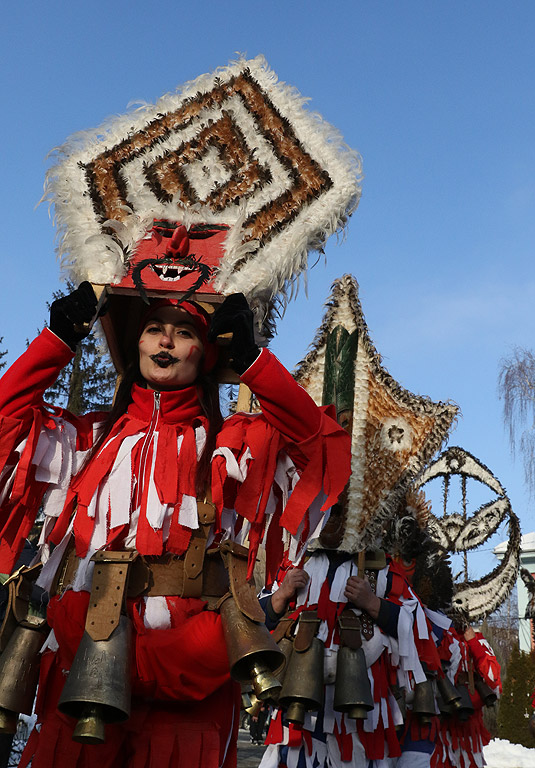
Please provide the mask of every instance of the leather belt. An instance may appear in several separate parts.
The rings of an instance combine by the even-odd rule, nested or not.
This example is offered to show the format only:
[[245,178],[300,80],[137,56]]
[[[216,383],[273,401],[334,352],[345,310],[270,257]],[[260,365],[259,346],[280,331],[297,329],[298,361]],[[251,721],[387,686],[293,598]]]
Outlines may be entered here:
[[[144,596],[182,596],[184,591],[186,561],[184,556],[180,557],[169,555],[146,557],[139,556],[131,563],[127,587],[127,598],[133,598]],[[229,590],[228,573],[218,549],[205,552],[202,573],[202,585],[200,598],[211,603],[210,598],[220,598]],[[73,583],[79,563],[73,546],[67,552],[63,562],[58,571],[57,583],[53,587],[52,594],[61,594]]]
[[[160,596],[183,595],[187,565],[185,557],[172,557],[165,555],[160,557],[138,557],[131,567],[127,593],[130,598],[141,596]],[[228,591],[229,585],[228,573],[218,549],[205,554],[201,577],[202,579],[201,599],[212,597],[221,597]]]

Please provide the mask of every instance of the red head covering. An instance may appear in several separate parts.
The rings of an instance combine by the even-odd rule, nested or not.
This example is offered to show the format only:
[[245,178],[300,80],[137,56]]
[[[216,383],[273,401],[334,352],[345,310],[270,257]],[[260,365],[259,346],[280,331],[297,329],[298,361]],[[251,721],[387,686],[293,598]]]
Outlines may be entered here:
[[218,350],[216,345],[208,341],[208,333],[210,325],[210,316],[200,305],[194,302],[186,301],[181,302],[177,299],[162,298],[151,301],[150,306],[144,314],[141,321],[139,329],[140,336],[147,321],[156,310],[161,307],[173,306],[186,312],[191,317],[203,345],[203,358],[202,373],[208,373],[215,367],[218,356]]

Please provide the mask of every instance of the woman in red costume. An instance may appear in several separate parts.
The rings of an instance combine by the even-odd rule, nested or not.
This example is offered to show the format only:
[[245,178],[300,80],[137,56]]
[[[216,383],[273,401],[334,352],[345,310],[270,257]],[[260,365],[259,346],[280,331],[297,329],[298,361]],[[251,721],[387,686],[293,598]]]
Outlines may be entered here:
[[[202,527],[202,548],[211,551],[226,539],[249,546],[249,573],[260,545],[266,548],[268,561],[278,562],[289,541],[297,561],[326,509],[335,502],[349,476],[349,437],[311,399],[267,349],[259,350],[254,341],[252,313],[242,295],[228,297],[210,324],[207,314],[195,303],[160,300],[152,304],[141,326],[137,352],[126,371],[111,412],[77,416],[45,404],[42,396],[71,358],[83,334],[79,328],[95,314],[96,302],[91,286],[85,282],[76,292],[52,304],[50,324],[0,381],[0,572],[10,572],[42,503],[45,516],[40,553],[44,565],[38,583],[51,593],[47,619],[52,630],[43,650],[37,706],[38,724],[30,737],[21,764],[39,768],[84,768],[91,765],[137,768],[181,766],[211,768],[235,766],[239,691],[231,679],[219,613],[204,598],[162,593],[129,598],[128,609],[135,633],[132,667],[132,713],[126,723],[109,725],[105,744],[86,746],[71,740],[75,720],[58,712],[57,703],[84,630],[96,550],[135,550],[151,563],[187,557]],[[260,401],[262,414],[236,414],[223,421],[219,409],[216,382],[210,375],[215,363],[215,336],[232,331],[231,364]],[[211,495],[215,512],[213,525],[201,525],[196,505]]]

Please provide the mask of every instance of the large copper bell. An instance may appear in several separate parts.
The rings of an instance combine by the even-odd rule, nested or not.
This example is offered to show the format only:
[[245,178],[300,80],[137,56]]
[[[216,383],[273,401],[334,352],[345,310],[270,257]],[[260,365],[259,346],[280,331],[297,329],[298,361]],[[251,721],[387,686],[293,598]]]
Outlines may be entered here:
[[281,687],[280,683],[273,673],[284,661],[284,655],[280,650],[265,626],[250,619],[239,609],[233,597],[229,597],[219,606],[232,677],[240,683],[252,682],[253,690],[258,699],[263,700],[276,697]]
[[474,708],[468,689],[466,685],[459,685],[458,690],[461,698],[459,707],[457,712],[458,716],[461,721],[467,721],[474,712]]
[[363,648],[352,649],[344,645],[338,649],[336,675],[333,707],[335,711],[346,713],[350,718],[359,719],[366,719],[367,713],[373,709],[374,705]]
[[324,643],[314,636],[308,649],[302,652],[298,651],[294,647],[289,660],[283,686],[278,699],[279,705],[287,709],[286,716],[289,721],[298,724],[304,724],[305,712],[318,710],[323,706],[324,690],[323,680],[324,658]]
[[497,695],[484,681],[480,676],[476,676],[474,681],[475,687],[481,698],[483,702],[486,707],[492,707],[497,700]]
[[432,718],[436,713],[436,706],[432,680],[428,680],[414,685],[414,694],[412,706],[413,713],[418,715],[422,724],[429,724]]
[[16,627],[7,644],[0,658],[0,733],[16,733],[19,712],[28,715],[32,713],[33,706],[39,673],[39,653],[44,641],[42,628],[44,623],[42,619],[32,622],[32,616]]
[[93,641],[87,632],[84,633],[59,701],[58,707],[61,712],[78,719],[72,738],[76,741],[88,744],[99,744],[105,741],[105,724],[126,721],[130,714],[130,695],[131,621],[122,614],[118,625],[107,640]]
[[459,692],[451,682],[446,674],[443,678],[437,677],[438,700],[439,706],[442,713],[449,714],[459,709],[461,705],[461,696]]

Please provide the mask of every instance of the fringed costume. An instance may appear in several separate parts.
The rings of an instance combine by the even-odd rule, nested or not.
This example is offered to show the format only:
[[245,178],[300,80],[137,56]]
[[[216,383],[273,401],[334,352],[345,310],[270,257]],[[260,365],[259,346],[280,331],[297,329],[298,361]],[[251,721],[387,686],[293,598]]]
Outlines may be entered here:
[[[131,404],[96,454],[85,464],[105,414],[96,413],[81,417],[44,405],[42,394],[73,355],[70,349],[47,328],[2,378],[0,396],[2,463],[2,558],[0,571],[9,572],[42,503],[45,515],[42,539],[43,568],[39,583],[53,593],[47,614],[52,631],[43,654],[38,708],[39,724],[28,743],[22,765],[32,762],[33,768],[81,766],[98,761],[100,765],[150,766],[157,757],[158,765],[231,766],[236,763],[235,740],[238,721],[237,685],[231,682],[219,616],[200,598],[174,596],[130,598],[128,609],[136,630],[132,666],[134,701],[132,715],[125,725],[109,725],[106,745],[85,748],[70,741],[74,721],[56,712],[57,701],[83,631],[94,564],[90,559],[97,549],[135,549],[149,560],[167,554],[183,557],[201,527],[197,514],[193,467],[204,445],[206,420],[200,409],[196,386],[159,394],[134,384]],[[236,414],[223,422],[212,461],[212,491],[216,517],[201,545],[211,551],[224,539],[250,543],[250,562],[253,566],[257,547],[283,526],[295,558],[347,481],[349,466],[348,438],[332,419],[322,412],[266,349],[243,376],[261,403],[263,415]],[[73,542],[76,567],[65,576],[65,562]]]
[[396,729],[402,725],[404,719],[392,690],[404,688],[410,689],[413,682],[423,682],[426,678],[422,665],[424,661],[430,669],[438,670],[440,663],[428,622],[419,601],[395,563],[387,555],[385,567],[379,568],[366,568],[366,573],[382,602],[381,612],[377,623],[357,609],[352,610],[361,617],[362,641],[373,699],[373,708],[364,720],[357,720],[332,709],[340,638],[338,619],[348,605],[344,590],[347,580],[357,569],[354,556],[322,551],[313,553],[303,567],[310,575],[309,585],[299,597],[296,610],[289,614],[292,620],[309,611],[316,610],[319,621],[316,635],[325,645],[325,698],[321,711],[307,713],[303,728],[287,722],[284,710],[275,710],[266,741],[268,746],[261,764],[262,768],[307,768],[311,766],[366,768],[372,760],[375,767],[393,765],[392,759],[401,754]]
[[445,663],[446,673],[453,684],[458,686],[463,685],[467,687],[474,711],[467,719],[463,720],[455,713],[441,717],[435,748],[431,763],[432,768],[482,768],[485,764],[482,748],[489,743],[491,737],[483,722],[483,709],[485,702],[478,687],[473,685],[474,676],[484,683],[497,698],[501,692],[500,666],[492,649],[481,633],[477,631],[472,639],[468,640],[452,627],[445,634],[438,650]]

